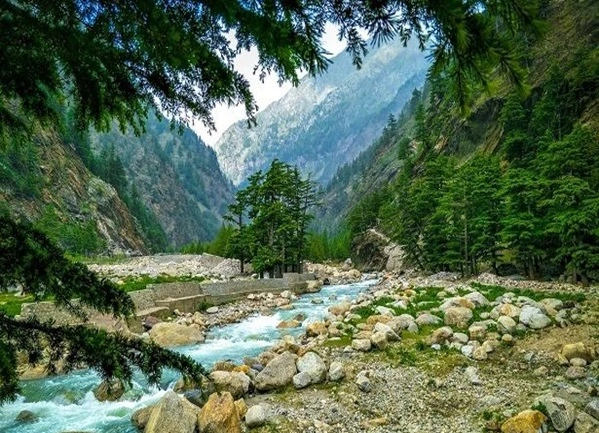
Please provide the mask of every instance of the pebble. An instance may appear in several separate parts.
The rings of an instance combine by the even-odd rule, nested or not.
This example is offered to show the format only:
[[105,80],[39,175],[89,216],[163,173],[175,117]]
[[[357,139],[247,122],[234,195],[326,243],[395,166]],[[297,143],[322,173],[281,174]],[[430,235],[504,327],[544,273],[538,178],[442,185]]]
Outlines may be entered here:
[[371,383],[369,376],[370,376],[370,372],[368,371],[362,371],[357,375],[355,383],[362,392],[370,392],[372,388]]

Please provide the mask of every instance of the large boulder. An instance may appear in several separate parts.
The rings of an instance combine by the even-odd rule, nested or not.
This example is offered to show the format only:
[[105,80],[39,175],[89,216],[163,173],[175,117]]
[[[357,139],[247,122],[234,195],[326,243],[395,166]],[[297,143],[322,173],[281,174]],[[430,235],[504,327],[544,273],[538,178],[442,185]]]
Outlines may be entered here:
[[546,315],[545,315],[541,309],[535,306],[529,305],[525,305],[522,309],[519,318],[519,322],[533,329],[541,329],[546,327],[551,324],[551,319]]
[[445,314],[444,319],[445,325],[450,326],[457,326],[463,328],[468,327],[468,322],[472,319],[473,315],[472,310],[466,307],[458,306],[451,306],[445,310]]
[[517,324],[514,319],[508,316],[500,316],[497,320],[498,325],[501,332],[511,334],[515,332],[517,325]]
[[336,316],[340,316],[343,315],[350,310],[351,306],[351,303],[345,301],[338,304],[329,307],[328,311],[332,314]]
[[415,319],[412,315],[408,314],[403,314],[394,318],[386,324],[396,333],[402,330],[408,329],[412,326],[417,325]]
[[376,334],[376,332],[383,333],[388,341],[400,341],[400,338],[394,330],[388,325],[379,322],[375,324],[374,330]]
[[479,292],[475,291],[467,294],[463,297],[471,301],[475,306],[476,307],[480,307],[489,305],[490,303],[486,297],[482,294]]
[[261,405],[256,405],[249,408],[247,414],[246,412],[245,420],[247,427],[252,428],[256,427],[260,427],[264,425],[268,422],[268,413],[265,407]]
[[97,400],[102,402],[105,401],[113,401],[117,400],[124,394],[125,390],[125,386],[122,381],[117,379],[118,380],[110,380],[112,381],[105,380],[96,388],[94,389],[93,393]]
[[356,339],[352,340],[351,346],[354,350],[363,352],[367,352],[372,349],[372,344],[370,339],[362,338],[358,339]]
[[455,307],[460,307],[464,308],[473,309],[476,307],[473,301],[464,297],[453,297],[445,300],[439,307],[440,310],[446,312],[448,308]]
[[200,433],[241,433],[241,422],[237,407],[231,394],[226,392],[212,394],[197,416],[197,422]]
[[297,320],[292,319],[290,320],[285,320],[280,322],[277,326],[278,329],[284,329],[297,328],[302,326],[301,322]]
[[567,358],[569,362],[571,359],[578,358],[584,359],[588,362],[591,362],[593,360],[594,356],[593,350],[590,348],[585,346],[584,342],[578,342],[571,344],[567,344],[562,347],[561,354]]
[[308,324],[306,330],[306,335],[309,337],[316,337],[322,335],[326,335],[328,332],[328,328],[325,323],[321,322],[315,322]]
[[544,414],[536,410],[526,410],[522,412],[504,422],[501,427],[501,433],[543,433],[543,426],[546,424],[547,418]]
[[370,338],[371,344],[375,347],[380,350],[384,350],[388,345],[388,340],[386,334],[382,332],[377,331],[372,334]]
[[260,391],[267,391],[276,389],[287,385],[291,383],[295,374],[297,373],[296,362],[296,356],[287,351],[282,354],[277,356],[269,362],[263,370],[256,376],[255,383],[256,389]]
[[214,384],[217,391],[223,391],[231,393],[233,398],[237,399],[248,393],[251,382],[250,378],[246,374],[239,372],[213,371],[209,376]]
[[429,345],[436,344],[440,344],[444,343],[452,337],[454,332],[453,332],[452,328],[446,326],[435,330],[428,338],[427,341]]
[[132,414],[131,419],[132,423],[136,426],[139,431],[144,431],[153,410],[155,406],[150,406],[139,409]]
[[149,332],[150,338],[157,344],[162,347],[171,347],[195,344],[204,342],[205,338],[199,326],[194,324],[188,326],[183,324],[164,322],[155,324]]
[[40,419],[39,418],[36,414],[32,412],[27,410],[24,410],[20,412],[19,413],[15,419],[16,422],[22,424],[27,424],[36,422]]
[[147,433],[194,433],[196,429],[198,408],[183,398],[178,396],[174,391],[169,390],[159,401],[153,408],[146,425],[144,432]]
[[373,230],[368,230],[353,238],[351,250],[354,254],[354,261],[357,268],[366,271],[381,271],[385,269],[388,260],[388,256],[384,248],[389,244],[388,240]]
[[539,399],[540,403],[546,408],[546,413],[549,417],[555,430],[559,432],[565,432],[573,425],[577,415],[577,411],[573,404],[565,400],[558,397],[552,397],[550,396]]
[[345,377],[345,370],[343,364],[339,362],[335,361],[336,362],[332,362],[329,368],[328,377],[329,380],[334,382],[339,381]]
[[439,317],[429,313],[423,313],[416,318],[415,321],[418,326],[428,326],[441,324],[444,321]]
[[314,384],[323,382],[326,378],[327,370],[325,363],[319,355],[313,352],[309,352],[297,360],[296,367],[297,365],[297,370],[301,373],[306,372],[310,379],[310,383]]
[[303,371],[305,372],[300,372],[294,376],[292,380],[293,384],[296,389],[302,389],[310,385],[311,383],[311,378],[310,376],[307,372]]

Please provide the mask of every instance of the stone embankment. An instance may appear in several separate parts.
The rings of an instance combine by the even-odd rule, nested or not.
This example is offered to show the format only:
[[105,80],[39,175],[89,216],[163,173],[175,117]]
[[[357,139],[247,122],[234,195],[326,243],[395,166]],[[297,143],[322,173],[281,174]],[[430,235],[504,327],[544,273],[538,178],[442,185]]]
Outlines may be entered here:
[[[288,336],[265,352],[238,365],[223,361],[216,364],[201,389],[176,388],[184,395],[167,397],[192,414],[182,432],[239,432],[243,430],[291,432],[460,432],[501,431],[505,433],[567,432],[581,433],[599,432],[598,361],[596,290],[583,292],[576,286],[523,282],[483,275],[471,281],[459,281],[451,274],[440,274],[426,278],[408,278],[388,273],[378,285],[356,299],[330,307],[325,321],[310,324],[298,339]],[[158,422],[164,401],[144,411]],[[158,431],[148,422],[140,422],[141,414],[136,414],[137,425],[147,433]],[[186,398],[198,405],[192,409],[184,403]]]

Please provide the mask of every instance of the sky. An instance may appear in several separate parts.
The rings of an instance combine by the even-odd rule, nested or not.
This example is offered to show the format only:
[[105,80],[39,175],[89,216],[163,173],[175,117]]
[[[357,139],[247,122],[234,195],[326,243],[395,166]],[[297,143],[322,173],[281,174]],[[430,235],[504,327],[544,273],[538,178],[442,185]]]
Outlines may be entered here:
[[[269,104],[281,98],[292,87],[290,83],[286,83],[281,86],[277,83],[277,77],[270,75],[262,83],[257,75],[252,74],[258,59],[257,51],[254,49],[250,51],[241,53],[235,60],[235,67],[240,72],[248,79],[252,91],[260,111],[267,107]],[[230,125],[239,120],[246,119],[245,111],[243,105],[233,107],[229,107],[225,105],[219,105],[212,112],[217,131],[210,133],[200,122],[196,122],[192,127],[195,131],[203,140],[208,145],[213,146]],[[341,42],[337,39],[336,30],[331,24],[327,24],[326,31],[323,40],[323,47],[334,56],[341,52],[345,47],[345,42]]]

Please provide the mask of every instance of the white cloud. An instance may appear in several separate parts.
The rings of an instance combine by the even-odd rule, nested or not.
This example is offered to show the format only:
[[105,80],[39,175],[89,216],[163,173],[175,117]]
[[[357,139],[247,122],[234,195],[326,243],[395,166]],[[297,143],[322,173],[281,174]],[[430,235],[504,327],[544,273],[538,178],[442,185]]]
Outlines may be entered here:
[[[271,103],[281,98],[292,86],[288,82],[280,86],[276,76],[268,75],[262,83],[258,76],[253,74],[254,68],[258,60],[258,53],[254,48],[251,51],[242,53],[235,59],[235,68],[245,76],[248,80],[253,94],[256,100],[259,110],[263,110]],[[230,125],[237,121],[246,119],[244,106],[229,107],[225,105],[219,105],[212,112],[217,131],[210,133],[200,122],[196,122],[192,127],[199,136],[209,145],[213,146]],[[323,41],[323,47],[333,56],[342,51],[345,47],[345,42],[338,41],[335,27],[327,23],[326,31]]]

